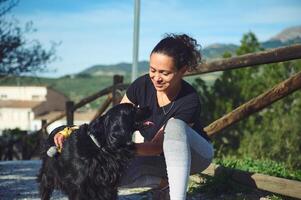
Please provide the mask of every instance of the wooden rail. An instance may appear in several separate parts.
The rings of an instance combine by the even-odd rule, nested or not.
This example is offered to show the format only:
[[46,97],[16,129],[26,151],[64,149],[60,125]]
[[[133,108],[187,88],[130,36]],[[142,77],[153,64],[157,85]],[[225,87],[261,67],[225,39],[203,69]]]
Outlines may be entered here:
[[211,164],[207,169],[202,172],[202,174],[213,176],[217,176],[221,174],[227,174],[230,178],[238,183],[249,186],[255,188],[283,195],[296,198],[301,198],[301,182],[282,178],[275,177],[258,173],[247,172],[231,168],[227,168],[216,164]]
[[[100,91],[89,96],[85,98],[84,98],[77,103],[73,105],[72,110],[73,112],[77,109],[93,101],[98,98],[108,94],[112,93],[114,88],[119,90],[123,90],[127,88],[130,85],[128,84],[124,84],[120,83],[122,84],[118,84],[115,86],[110,86]],[[44,129],[54,122],[63,118],[66,116],[66,112],[62,113],[56,117],[52,119],[48,122],[43,125],[41,129]]]
[[91,102],[100,97],[108,94],[112,92],[113,92],[114,87],[115,87],[120,90],[124,90],[130,85],[128,84],[118,84],[115,86],[111,86],[104,89],[94,94],[93,94],[90,96],[81,100],[76,104],[74,106],[74,110],[75,110]]
[[254,113],[259,111],[264,108],[280,99],[288,95],[301,88],[301,72],[298,73],[286,80],[282,82],[275,86],[270,90],[253,99],[237,108],[221,118],[215,121],[206,127],[204,129],[206,133],[210,136],[212,136],[218,132],[241,120]]
[[214,60],[210,62],[206,63],[200,64],[195,71],[189,72],[185,75],[188,76],[197,75],[205,73],[213,72],[218,71],[223,71],[227,70],[253,66],[263,64],[275,63],[297,59],[301,59],[301,45],[299,44],[297,45],[293,45],[286,47],[277,48],[270,50],[247,54],[230,58]]
[[111,92],[107,97],[107,98],[100,108],[99,108],[97,112],[93,118],[92,120],[93,120],[102,115],[105,111],[110,105],[112,102],[113,96]]

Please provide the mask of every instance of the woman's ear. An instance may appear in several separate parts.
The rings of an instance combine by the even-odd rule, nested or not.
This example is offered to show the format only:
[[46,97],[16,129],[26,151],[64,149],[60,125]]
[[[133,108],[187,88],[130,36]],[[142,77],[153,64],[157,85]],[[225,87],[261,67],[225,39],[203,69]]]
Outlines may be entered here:
[[183,76],[186,72],[188,68],[189,67],[185,66],[183,67],[178,71],[182,74]]

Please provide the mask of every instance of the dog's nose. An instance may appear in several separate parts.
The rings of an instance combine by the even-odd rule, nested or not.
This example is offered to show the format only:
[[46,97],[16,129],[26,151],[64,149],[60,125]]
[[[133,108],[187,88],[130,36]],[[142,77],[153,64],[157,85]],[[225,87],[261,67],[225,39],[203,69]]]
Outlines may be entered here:
[[151,126],[156,125],[151,121],[146,121],[142,124],[145,126]]

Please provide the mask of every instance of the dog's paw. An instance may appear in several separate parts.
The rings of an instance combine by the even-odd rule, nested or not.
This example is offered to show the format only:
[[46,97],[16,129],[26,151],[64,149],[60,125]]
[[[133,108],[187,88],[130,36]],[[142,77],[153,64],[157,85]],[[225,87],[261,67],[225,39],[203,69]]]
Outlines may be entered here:
[[54,157],[58,152],[58,150],[56,146],[52,146],[48,149],[47,154],[49,157]]

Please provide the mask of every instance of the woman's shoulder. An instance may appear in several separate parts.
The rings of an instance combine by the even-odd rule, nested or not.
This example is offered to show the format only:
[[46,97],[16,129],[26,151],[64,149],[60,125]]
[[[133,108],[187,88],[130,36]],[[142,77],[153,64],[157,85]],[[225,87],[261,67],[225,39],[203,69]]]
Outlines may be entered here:
[[135,91],[136,94],[145,95],[143,94],[149,93],[154,91],[154,87],[153,87],[152,83],[148,74],[146,74],[139,77],[132,83],[130,85],[128,89],[128,91],[132,91],[133,92]]
[[133,87],[138,89],[141,88],[143,90],[147,90],[151,91],[155,89],[154,88],[152,84],[151,80],[148,74],[144,74],[146,75],[143,75],[139,77],[132,83],[131,83],[130,87]]
[[182,91],[183,95],[188,96],[198,96],[198,94],[196,90],[191,84],[184,80],[182,80]]
[[148,74],[145,74],[140,76],[131,84],[134,85],[132,84],[136,85],[134,84],[139,85],[141,86],[141,84],[148,84],[149,81],[150,83],[150,79]]
[[182,89],[177,98],[177,102],[178,106],[183,107],[190,107],[199,106],[200,104],[200,99],[198,94],[195,88],[187,82],[183,80]]

